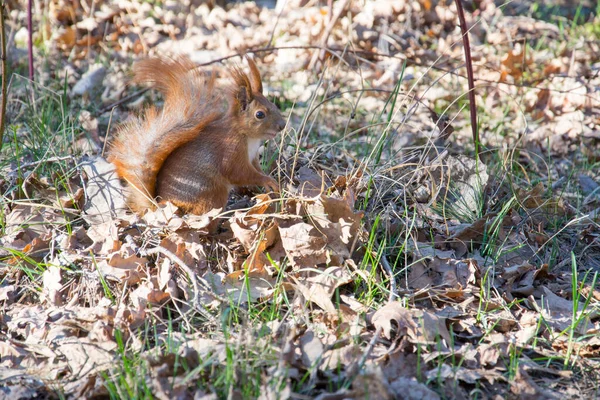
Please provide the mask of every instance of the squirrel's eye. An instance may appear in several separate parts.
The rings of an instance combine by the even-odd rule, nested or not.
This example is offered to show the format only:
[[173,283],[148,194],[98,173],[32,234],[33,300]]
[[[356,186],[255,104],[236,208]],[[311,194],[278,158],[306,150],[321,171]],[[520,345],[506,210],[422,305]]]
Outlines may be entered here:
[[266,115],[262,110],[261,112],[260,110],[255,113],[255,117],[258,119],[262,119],[266,117]]

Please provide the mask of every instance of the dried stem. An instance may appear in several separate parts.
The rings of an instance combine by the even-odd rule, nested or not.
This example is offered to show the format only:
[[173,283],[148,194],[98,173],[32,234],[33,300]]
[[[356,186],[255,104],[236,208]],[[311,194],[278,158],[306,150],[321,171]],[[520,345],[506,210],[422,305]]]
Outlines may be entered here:
[[[348,5],[350,1],[346,0],[341,0],[338,5],[338,9],[336,13],[330,14],[331,18],[322,36],[321,41],[321,46],[325,48],[328,40],[337,22]],[[325,50],[321,50],[314,53],[312,58],[309,64],[308,69],[314,69],[317,65],[317,63],[323,61],[325,54]],[[330,13],[333,8],[332,3],[331,4]]]
[[396,280],[393,270],[387,259],[386,255],[382,254],[380,261],[383,268],[390,281],[390,292],[388,297],[388,301],[391,302],[395,301],[400,296],[398,296]]
[[33,41],[32,37],[33,37],[32,33],[33,29],[32,18],[32,6],[33,0],[28,0],[27,18],[28,30],[28,51],[29,73],[29,78],[32,82],[34,79],[33,56]]
[[7,64],[6,45],[4,13],[4,2],[0,2],[0,59],[2,67],[1,86],[1,94],[0,117],[0,150],[2,149],[6,110],[7,96]]
[[465,61],[467,73],[467,78],[469,90],[468,94],[469,98],[470,117],[472,128],[473,139],[476,157],[479,158],[479,136],[477,122],[477,117],[476,102],[474,88],[474,78],[470,46],[468,34],[468,30],[462,5],[461,0],[455,0],[457,7],[457,13],[459,18],[465,56]]
[[141,95],[150,90],[150,87],[146,87],[148,88],[141,89],[108,105],[99,110],[95,115],[98,116],[103,114],[108,111],[110,111],[116,107],[133,99]]

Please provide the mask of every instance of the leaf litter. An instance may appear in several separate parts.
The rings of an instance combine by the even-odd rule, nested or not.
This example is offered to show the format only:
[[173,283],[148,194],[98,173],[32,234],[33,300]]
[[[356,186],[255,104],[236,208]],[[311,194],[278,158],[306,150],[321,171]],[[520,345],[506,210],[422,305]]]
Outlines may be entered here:
[[[27,154],[2,164],[2,235],[0,239],[0,384],[5,395],[17,398],[46,394],[51,397],[139,396],[145,389],[156,398],[387,398],[416,399],[463,398],[592,398],[598,395],[599,318],[596,273],[600,268],[598,169],[579,170],[580,165],[600,160],[598,128],[598,50],[584,51],[584,44],[559,45],[560,30],[550,22],[505,14],[490,1],[481,2],[478,16],[468,13],[477,76],[494,84],[478,90],[482,140],[489,150],[478,161],[469,155],[469,120],[452,103],[466,88],[466,81],[446,77],[444,71],[459,67],[462,59],[455,7],[435,1],[336,2],[332,9],[295,2],[274,11],[247,2],[224,8],[202,5],[189,12],[178,2],[165,2],[163,7],[136,1],[98,1],[95,5],[49,0],[48,49],[54,57],[51,73],[36,64],[40,84],[49,87],[57,76],[66,82],[80,129],[67,151],[88,156],[64,158],[67,171],[51,168],[63,161],[59,155],[38,164]],[[283,195],[234,193],[227,209],[200,216],[183,215],[169,203],[138,218],[125,208],[121,185],[103,156],[104,134],[147,100],[161,102],[151,92],[123,101],[135,89],[124,86],[131,58],[164,52],[185,53],[201,64],[237,52],[263,48],[270,41],[281,50],[256,54],[267,74],[269,95],[297,104],[287,108],[295,135],[285,136],[276,154],[272,144],[263,150],[272,176],[279,178]],[[55,95],[15,83],[9,94],[9,110],[14,121],[25,121],[25,97],[37,95],[40,102]],[[24,13],[13,9],[17,31],[12,50],[20,55]],[[514,37],[540,40],[539,31],[557,42],[536,50]],[[367,81],[389,93],[345,93],[349,89],[364,88]],[[319,42],[338,52],[321,54],[308,46]],[[328,23],[340,10],[339,21],[325,38]],[[94,61],[96,56],[117,60],[103,65]],[[481,22],[497,24],[486,33]],[[391,101],[396,84],[403,93]],[[355,52],[342,52],[349,43]]]

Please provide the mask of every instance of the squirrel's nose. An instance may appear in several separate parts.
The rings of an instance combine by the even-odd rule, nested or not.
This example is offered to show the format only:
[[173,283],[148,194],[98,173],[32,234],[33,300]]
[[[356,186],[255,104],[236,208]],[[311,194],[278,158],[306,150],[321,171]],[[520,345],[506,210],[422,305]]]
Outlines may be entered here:
[[280,121],[282,122],[279,122],[278,126],[278,130],[280,131],[284,130],[285,126],[286,126],[286,122],[284,121]]

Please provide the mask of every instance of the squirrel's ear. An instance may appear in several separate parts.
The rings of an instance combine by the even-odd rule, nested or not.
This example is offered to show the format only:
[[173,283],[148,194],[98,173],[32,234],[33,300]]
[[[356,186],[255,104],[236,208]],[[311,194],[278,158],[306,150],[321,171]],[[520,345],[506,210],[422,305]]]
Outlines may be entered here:
[[248,106],[251,101],[251,93],[249,93],[249,88],[248,88],[244,86],[241,86],[237,88],[236,99],[237,102],[241,111],[245,111],[248,107]]
[[230,69],[230,72],[235,83],[233,95],[239,107],[243,111],[247,110],[248,105],[253,101],[252,87],[247,75],[239,67],[235,66]]
[[262,83],[261,79],[260,74],[256,65],[252,59],[247,54],[245,57],[248,63],[250,69],[251,75],[250,77],[251,79],[252,88],[257,92],[262,93],[263,91]]

